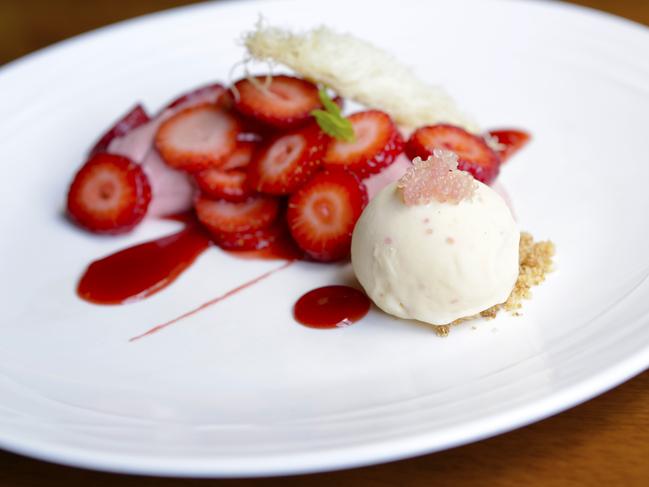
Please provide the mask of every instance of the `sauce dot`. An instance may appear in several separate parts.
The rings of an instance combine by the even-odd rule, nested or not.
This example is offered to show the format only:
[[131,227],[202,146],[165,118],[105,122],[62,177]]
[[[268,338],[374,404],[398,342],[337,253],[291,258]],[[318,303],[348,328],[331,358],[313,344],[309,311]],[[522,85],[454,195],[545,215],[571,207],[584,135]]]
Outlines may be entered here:
[[294,306],[294,317],[300,323],[308,327],[325,329],[348,326],[364,317],[370,309],[370,301],[364,293],[351,287],[339,285],[334,285],[315,289],[308,292],[298,299]]

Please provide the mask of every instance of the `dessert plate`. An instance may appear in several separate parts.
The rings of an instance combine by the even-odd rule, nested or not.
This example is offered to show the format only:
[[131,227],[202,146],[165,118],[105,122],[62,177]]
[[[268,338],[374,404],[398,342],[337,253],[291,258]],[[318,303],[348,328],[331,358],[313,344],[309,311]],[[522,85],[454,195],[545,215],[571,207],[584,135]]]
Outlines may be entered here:
[[[4,67],[0,72],[0,125],[3,177],[0,195],[0,303],[0,447],[55,462],[112,471],[185,476],[254,476],[321,471],[382,462],[440,450],[507,431],[558,412],[601,393],[649,366],[649,253],[646,131],[649,109],[649,30],[628,21],[555,2],[495,1],[375,2],[370,23],[366,3],[331,0],[324,9],[321,3],[277,1],[204,4],[132,20],[69,40]],[[323,23],[372,41],[413,66],[422,78],[443,86],[485,127],[517,125],[533,132],[533,142],[506,165],[500,180],[513,199],[520,225],[538,239],[551,238],[557,245],[556,269],[525,304],[521,316],[464,324],[440,339],[426,326],[391,318],[375,310],[354,326],[331,330],[309,329],[293,322],[291,306],[304,292],[320,285],[346,283],[354,278],[349,265],[295,264],[166,330],[132,343],[128,339],[283,263],[238,260],[212,248],[171,286],[148,299],[122,306],[94,306],[75,296],[76,281],[89,261],[124,247],[171,232],[179,225],[169,221],[149,221],[127,236],[103,238],[79,231],[62,218],[63,198],[69,181],[95,136],[137,99],[153,110],[187,88],[226,76],[244,52],[235,41],[261,14],[276,23],[305,29]]]

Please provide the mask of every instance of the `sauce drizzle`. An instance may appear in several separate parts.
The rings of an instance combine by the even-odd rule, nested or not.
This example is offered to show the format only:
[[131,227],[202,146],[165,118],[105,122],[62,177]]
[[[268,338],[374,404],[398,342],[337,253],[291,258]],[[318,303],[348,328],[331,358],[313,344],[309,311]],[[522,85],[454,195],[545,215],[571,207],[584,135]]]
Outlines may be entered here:
[[195,261],[198,256],[210,246],[210,239],[197,225],[189,223],[183,230],[176,233],[127,248],[95,261],[90,264],[78,283],[77,292],[82,299],[97,304],[124,304],[142,299],[156,293],[170,284]]
[[287,261],[281,266],[266,272],[230,290],[223,294],[212,299],[173,319],[154,327],[139,335],[133,337],[129,339],[129,343],[135,341],[158,332],[211,306],[230,297],[284,269],[285,269],[291,265],[296,261]]
[[[92,303],[104,305],[125,304],[143,299],[167,287],[201,255],[211,244],[211,239],[191,214],[179,214],[167,218],[184,223],[184,228],[176,233],[129,247],[95,261],[89,265],[78,283],[77,292],[81,298]],[[370,300],[360,291],[351,287],[338,285],[318,288],[303,295],[294,306],[294,317],[299,323],[312,328],[333,328],[347,326],[363,318],[370,308]],[[153,334],[194,315],[250,287],[287,268],[304,256],[288,237],[277,242],[272,247],[255,251],[227,252],[233,256],[246,259],[285,260],[283,264],[260,275],[174,318],[129,339],[130,343]]]

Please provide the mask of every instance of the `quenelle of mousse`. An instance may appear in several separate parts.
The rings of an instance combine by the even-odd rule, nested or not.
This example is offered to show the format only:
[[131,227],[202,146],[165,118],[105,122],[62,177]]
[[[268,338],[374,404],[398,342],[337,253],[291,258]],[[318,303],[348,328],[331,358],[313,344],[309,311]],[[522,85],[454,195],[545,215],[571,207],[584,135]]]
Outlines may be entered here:
[[516,282],[519,271],[519,230],[508,206],[497,193],[465,172],[457,169],[457,156],[450,151],[437,150],[428,160],[415,159],[412,166],[400,180],[387,186],[376,195],[365,209],[355,227],[351,247],[352,265],[357,278],[370,298],[385,312],[400,318],[413,319],[436,325],[448,324],[458,319],[471,316],[507,300]]

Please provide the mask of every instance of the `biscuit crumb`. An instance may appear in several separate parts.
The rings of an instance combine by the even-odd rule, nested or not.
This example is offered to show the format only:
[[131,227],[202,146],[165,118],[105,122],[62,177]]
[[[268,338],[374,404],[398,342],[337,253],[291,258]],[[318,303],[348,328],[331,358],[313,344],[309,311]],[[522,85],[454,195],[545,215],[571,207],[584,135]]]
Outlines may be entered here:
[[531,234],[521,231],[519,251],[519,275],[511,294],[505,302],[487,309],[476,315],[459,319],[447,325],[433,325],[437,336],[448,336],[451,327],[467,321],[479,318],[494,319],[501,310],[507,311],[514,316],[520,316],[520,310],[523,299],[530,299],[532,295],[531,288],[543,282],[547,274],[553,270],[553,257],[555,253],[555,245],[550,241],[535,242]]
[[434,330],[437,335],[441,337],[445,337],[449,334],[451,325],[455,324],[453,322],[452,324],[446,325],[433,325]]

